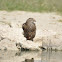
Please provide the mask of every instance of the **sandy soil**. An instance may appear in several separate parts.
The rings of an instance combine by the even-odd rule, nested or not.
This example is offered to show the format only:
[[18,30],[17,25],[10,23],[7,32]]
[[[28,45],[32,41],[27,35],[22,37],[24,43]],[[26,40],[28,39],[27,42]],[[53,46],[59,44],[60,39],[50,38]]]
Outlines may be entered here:
[[[22,33],[24,31],[21,28],[23,23],[24,23],[28,18],[32,17],[33,18],[36,20],[36,27],[37,27],[37,31],[36,31],[36,37],[34,38],[34,41],[39,42],[40,43],[41,42],[42,44],[41,45],[43,45],[46,48],[46,47],[48,48],[50,47],[54,49],[56,48],[60,50],[62,49],[62,29],[61,29],[62,28],[62,23],[61,22],[58,22],[58,20],[62,20],[62,16],[59,15],[55,13],[32,13],[32,12],[24,12],[24,11],[13,11],[14,12],[0,11],[0,49],[5,49],[6,47],[8,47],[8,49],[17,50],[17,48],[15,47],[15,44],[12,45],[13,42],[16,43],[16,42],[20,42],[26,39],[25,39]],[[10,46],[8,47],[8,43],[10,42],[11,43]],[[10,47],[13,46],[13,49]],[[6,41],[10,41],[6,43]],[[3,43],[6,43],[6,44],[3,44]],[[2,46],[2,45],[4,45]],[[4,40],[5,40],[5,41]],[[15,48],[14,47],[15,47]]]

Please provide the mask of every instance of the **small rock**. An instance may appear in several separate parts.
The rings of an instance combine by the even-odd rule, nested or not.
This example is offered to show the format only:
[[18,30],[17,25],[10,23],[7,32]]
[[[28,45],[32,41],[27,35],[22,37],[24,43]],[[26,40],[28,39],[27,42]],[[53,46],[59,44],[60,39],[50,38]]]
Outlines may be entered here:
[[5,46],[4,51],[7,51],[7,48]]

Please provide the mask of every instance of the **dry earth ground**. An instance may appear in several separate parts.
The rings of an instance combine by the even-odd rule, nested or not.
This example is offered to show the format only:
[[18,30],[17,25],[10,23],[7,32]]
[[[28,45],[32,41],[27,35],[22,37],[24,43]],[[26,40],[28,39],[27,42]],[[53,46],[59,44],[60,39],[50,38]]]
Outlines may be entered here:
[[19,42],[21,43],[22,41],[26,41],[26,40],[23,35],[22,33],[23,31],[21,28],[23,23],[29,18],[31,17],[35,19],[36,21],[36,28],[37,26],[36,37],[34,38],[34,42],[38,42],[37,43],[42,45],[40,46],[44,46],[46,48],[51,48],[55,49],[62,50],[62,23],[60,22],[58,22],[58,20],[62,20],[62,16],[59,15],[55,13],[36,13],[38,12],[35,13],[31,12],[17,11],[8,12],[6,11],[0,11],[0,49],[5,49],[6,48],[10,50],[17,50],[17,47],[14,45]]

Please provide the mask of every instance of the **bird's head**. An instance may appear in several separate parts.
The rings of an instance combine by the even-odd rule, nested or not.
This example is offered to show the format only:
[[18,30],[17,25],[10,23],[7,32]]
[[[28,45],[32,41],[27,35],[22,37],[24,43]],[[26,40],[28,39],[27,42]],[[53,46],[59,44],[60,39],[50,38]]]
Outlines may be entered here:
[[28,18],[26,22],[27,23],[35,23],[37,21],[33,18]]

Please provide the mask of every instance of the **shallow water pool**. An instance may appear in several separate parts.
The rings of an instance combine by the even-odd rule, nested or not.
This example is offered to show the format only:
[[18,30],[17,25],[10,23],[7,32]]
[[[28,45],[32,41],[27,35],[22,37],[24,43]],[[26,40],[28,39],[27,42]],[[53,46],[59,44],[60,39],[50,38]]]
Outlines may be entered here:
[[34,58],[35,61],[33,62],[62,62],[62,52],[60,51],[54,52],[56,51],[47,51],[49,52],[45,51],[41,51],[43,52],[37,51],[21,51],[23,52],[15,51],[1,51],[0,49],[0,62],[23,62],[26,58],[29,59]]

